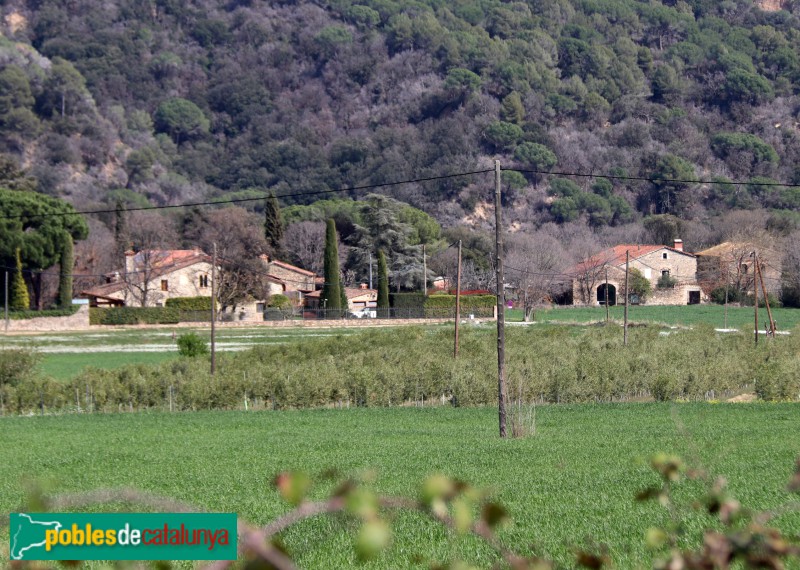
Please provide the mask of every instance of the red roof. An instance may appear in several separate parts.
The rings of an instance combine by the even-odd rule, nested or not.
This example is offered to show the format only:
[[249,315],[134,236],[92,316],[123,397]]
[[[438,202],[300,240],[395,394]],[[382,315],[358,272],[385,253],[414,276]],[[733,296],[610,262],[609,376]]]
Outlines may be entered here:
[[625,263],[626,256],[626,252],[629,252],[631,261],[662,249],[670,250],[674,252],[692,257],[696,256],[683,250],[679,250],[669,246],[661,245],[639,245],[621,244],[604,250],[577,264],[569,271],[572,273],[584,273],[605,265],[615,266],[619,266]]
[[315,273],[298,267],[285,262],[280,261],[274,260],[268,263],[273,264],[288,270],[312,277],[314,277]]

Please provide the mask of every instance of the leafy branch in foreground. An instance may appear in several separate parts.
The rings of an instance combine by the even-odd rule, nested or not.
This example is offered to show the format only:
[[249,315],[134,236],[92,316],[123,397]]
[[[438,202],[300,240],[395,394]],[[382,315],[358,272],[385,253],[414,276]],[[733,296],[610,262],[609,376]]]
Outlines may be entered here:
[[[282,472],[275,477],[274,485],[281,497],[294,508],[261,528],[239,520],[239,561],[217,561],[205,567],[210,570],[223,570],[245,561],[245,567],[293,570],[297,567],[278,537],[282,532],[305,520],[322,515],[341,514],[358,523],[353,543],[358,559],[363,562],[375,559],[391,546],[393,533],[387,513],[398,510],[416,511],[458,534],[475,536],[494,549],[500,560],[495,566],[519,570],[553,570],[555,563],[541,558],[523,556],[503,545],[495,532],[510,521],[506,508],[492,500],[488,491],[442,475],[431,475],[422,485],[417,499],[381,495],[371,488],[369,476],[345,479],[336,484],[327,498],[315,501],[309,499],[315,481],[305,472]],[[781,512],[800,510],[800,503],[787,504],[780,512],[750,512],[728,494],[724,478],[713,479],[704,471],[687,468],[680,458],[660,453],[650,460],[651,466],[660,476],[661,483],[637,493],[637,501],[656,500],[670,511],[670,522],[662,528],[651,528],[646,531],[646,543],[654,552],[653,569],[658,570],[727,570],[731,568],[762,568],[782,570],[786,561],[800,559],[800,537],[785,536],[767,523]],[[92,491],[88,493],[50,498],[38,487],[29,492],[28,507],[33,510],[63,511],[104,503],[145,505],[157,511],[188,512],[193,508],[176,501],[129,489]],[[709,487],[705,495],[690,505],[693,509],[705,511],[715,519],[714,527],[705,530],[701,546],[681,549],[680,544],[686,527],[681,515],[682,506],[673,500],[673,488],[685,479],[706,482]],[[606,548],[601,545],[594,552],[586,549],[576,550],[576,567],[596,569],[614,566]],[[431,570],[468,570],[474,567],[463,561],[452,560],[445,563],[429,562]],[[800,457],[787,490],[800,493]],[[318,478],[318,483],[331,482],[336,474],[326,473]],[[16,568],[42,567],[24,562],[14,562]],[[423,553],[416,553],[416,560],[425,560]],[[169,568],[169,563],[160,563],[160,568]]]

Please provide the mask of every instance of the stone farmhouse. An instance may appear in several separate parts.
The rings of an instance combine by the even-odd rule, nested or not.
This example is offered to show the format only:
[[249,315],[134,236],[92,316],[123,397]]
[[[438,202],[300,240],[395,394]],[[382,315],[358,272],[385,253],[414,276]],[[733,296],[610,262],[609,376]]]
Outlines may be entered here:
[[[698,304],[708,300],[697,281],[697,256],[684,251],[682,240],[675,240],[673,246],[655,245],[618,245],[600,252],[573,267],[571,271],[573,304],[587,306],[623,303],[625,299],[618,299],[618,294],[624,290],[626,254],[628,251],[630,268],[639,270],[644,277],[650,281],[651,293],[644,301],[631,294],[630,302],[652,305],[677,305]],[[606,289],[606,274],[609,282]]]
[[[168,298],[211,296],[212,259],[199,249],[187,250],[157,250],[134,252],[126,252],[126,268],[106,275],[106,283],[83,291],[81,295],[88,298],[90,306],[97,307],[125,306],[164,307]],[[305,294],[315,291],[315,273],[278,260],[270,260],[265,256],[260,256],[264,266],[264,285],[268,295],[285,294],[300,304]],[[268,299],[250,299],[230,309],[241,319],[261,320]]]
[[[348,311],[356,313],[365,309],[373,309],[377,308],[377,290],[368,288],[367,284],[361,284],[359,288],[354,288],[346,287],[345,292],[348,303]],[[322,290],[318,290],[305,296],[306,303],[305,304],[306,308],[312,310],[325,309],[326,302],[321,298]]]
[[755,278],[753,252],[757,251],[762,275],[767,292],[778,295],[781,289],[782,265],[782,256],[780,252],[768,247],[750,242],[725,242],[696,253],[698,260],[698,279],[705,292],[709,293],[719,287],[723,287],[727,284],[734,289],[743,292],[752,292]]
[[210,257],[198,249],[192,250],[157,250],[126,253],[126,267],[124,271],[116,271],[106,275],[106,283],[84,291],[80,294],[89,299],[90,306],[97,307],[120,306],[137,306],[152,307],[163,306],[168,298],[179,297],[211,296],[211,279],[212,265]]

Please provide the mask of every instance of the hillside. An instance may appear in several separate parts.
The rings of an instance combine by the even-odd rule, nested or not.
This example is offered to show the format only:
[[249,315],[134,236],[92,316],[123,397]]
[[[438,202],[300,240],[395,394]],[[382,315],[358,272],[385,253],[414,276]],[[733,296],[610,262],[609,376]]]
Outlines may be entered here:
[[[800,183],[798,116],[800,24],[793,2],[588,0],[456,1],[335,0],[324,2],[70,0],[58,1],[11,0],[4,3],[0,49],[0,127],[3,149],[38,179],[40,191],[69,198],[79,209],[116,204],[171,204],[206,198],[308,193],[490,168],[494,157],[528,172],[504,174],[511,228],[531,232],[549,222],[577,224],[602,233],[609,227],[639,227],[644,216],[668,213],[689,221],[689,247],[703,245],[720,236],[707,230],[734,210],[766,209],[759,223],[786,232],[796,228],[799,190],[769,183]],[[489,197],[490,178],[485,175],[379,189],[431,214],[444,225],[482,225],[481,202]],[[530,171],[617,175],[612,182],[584,176],[546,176]],[[750,185],[673,183],[674,179],[754,182]],[[283,206],[314,201],[316,197],[283,198]]]

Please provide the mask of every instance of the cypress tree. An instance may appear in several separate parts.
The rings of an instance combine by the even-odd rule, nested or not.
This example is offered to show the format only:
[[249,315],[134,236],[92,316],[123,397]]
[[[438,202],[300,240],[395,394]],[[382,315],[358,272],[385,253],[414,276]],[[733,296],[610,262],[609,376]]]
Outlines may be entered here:
[[16,267],[13,273],[10,291],[11,298],[9,304],[10,310],[28,310],[30,307],[30,300],[27,287],[24,280],[22,270],[21,255],[20,250],[18,247],[15,252],[16,256]]
[[128,248],[128,232],[125,208],[121,200],[117,200],[115,207],[115,250],[116,258],[114,262],[115,266],[121,262],[124,268],[125,259],[125,253]]
[[377,254],[378,260],[378,290],[377,305],[378,309],[389,309],[390,305],[389,300],[389,284],[387,262],[383,251],[378,250]]
[[73,245],[72,238],[69,234],[65,233],[64,243],[62,247],[60,263],[60,276],[58,294],[58,304],[60,308],[66,308],[71,306],[73,291],[73,282],[72,271],[74,262],[73,253]]
[[266,241],[270,244],[275,254],[281,251],[281,244],[283,236],[283,225],[280,212],[280,208],[278,200],[272,193],[265,203],[265,213],[264,228]]
[[335,224],[333,219],[328,219],[327,223],[324,256],[324,275],[325,283],[322,292],[322,299],[327,299],[325,306],[329,309],[333,309],[338,310],[342,308],[341,303],[342,292],[340,280],[338,253],[338,239]]

